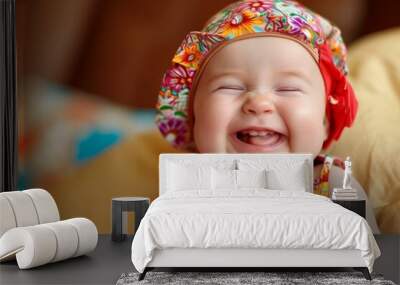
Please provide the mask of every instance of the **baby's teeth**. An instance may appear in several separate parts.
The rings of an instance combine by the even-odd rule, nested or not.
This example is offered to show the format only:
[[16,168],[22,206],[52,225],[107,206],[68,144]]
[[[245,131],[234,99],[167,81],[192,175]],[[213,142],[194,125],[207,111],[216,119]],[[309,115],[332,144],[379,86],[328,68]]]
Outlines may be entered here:
[[275,132],[269,131],[263,131],[249,130],[251,131],[246,131],[242,133],[247,134],[251,136],[264,136],[271,135]]
[[264,136],[268,134],[269,133],[265,131],[261,131],[257,134],[259,134],[259,136]]
[[255,136],[259,133],[256,131],[250,131],[249,134],[253,136]]

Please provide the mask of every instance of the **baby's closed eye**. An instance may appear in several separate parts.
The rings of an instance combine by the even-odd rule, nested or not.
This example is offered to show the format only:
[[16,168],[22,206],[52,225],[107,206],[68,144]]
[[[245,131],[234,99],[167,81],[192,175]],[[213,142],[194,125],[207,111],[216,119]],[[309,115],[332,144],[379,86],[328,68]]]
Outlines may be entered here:
[[304,89],[302,87],[295,85],[281,85],[283,86],[278,86],[275,88],[274,89],[277,94],[284,95],[293,95],[300,94],[304,93]]
[[286,77],[283,77],[279,78],[273,83],[273,87],[274,91],[278,94],[285,95],[293,95],[305,93],[308,87],[308,82],[301,78],[297,76],[290,76]]
[[217,85],[213,90],[212,92],[218,92],[241,93],[246,90],[246,87],[240,85],[232,84],[220,84],[222,85]]
[[242,92],[246,90],[246,86],[244,82],[239,78],[235,76],[226,76],[222,75],[224,76],[218,76],[210,81],[209,86],[211,92],[236,92],[234,93]]
[[224,85],[219,87],[218,86],[217,90],[225,89],[234,90],[238,90],[242,91],[246,89],[245,88],[241,86],[228,85]]
[[302,91],[302,89],[297,87],[293,87],[287,86],[289,87],[279,87],[275,90],[278,91],[279,93],[279,91],[283,92],[288,91],[286,92],[293,91]]

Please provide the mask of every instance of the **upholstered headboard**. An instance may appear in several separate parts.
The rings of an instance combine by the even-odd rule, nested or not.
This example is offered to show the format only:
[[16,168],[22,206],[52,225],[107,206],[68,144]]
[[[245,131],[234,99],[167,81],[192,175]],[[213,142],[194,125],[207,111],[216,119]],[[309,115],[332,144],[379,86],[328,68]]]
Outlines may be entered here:
[[267,154],[253,153],[231,154],[209,154],[187,153],[178,154],[176,153],[165,153],[159,155],[159,194],[161,195],[167,192],[168,177],[169,163],[178,163],[187,167],[196,166],[212,166],[221,169],[241,169],[240,165],[242,165],[249,169],[256,169],[257,165],[263,165],[263,167],[276,169],[282,166],[294,164],[304,164],[304,177],[306,184],[306,191],[313,193],[313,159],[311,154]]

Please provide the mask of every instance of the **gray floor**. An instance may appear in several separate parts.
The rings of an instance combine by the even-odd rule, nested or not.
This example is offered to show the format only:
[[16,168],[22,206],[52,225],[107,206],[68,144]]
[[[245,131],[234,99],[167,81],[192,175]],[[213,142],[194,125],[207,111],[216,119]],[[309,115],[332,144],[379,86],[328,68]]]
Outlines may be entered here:
[[384,275],[385,279],[391,280],[397,284],[400,284],[400,235],[375,235],[375,238],[378,244],[381,251],[381,256],[376,261],[374,265],[374,272],[380,273]]
[[17,284],[115,284],[122,273],[134,271],[130,256],[132,237],[122,242],[111,242],[111,235],[100,235],[98,244],[95,250],[88,255],[58,262],[27,270],[19,270],[16,262],[9,262],[0,264],[0,285]]
[[[115,284],[121,274],[125,272],[132,272],[134,269],[130,259],[130,249],[132,237],[122,242],[112,242],[110,235],[101,235],[96,250],[87,256],[83,256],[76,258],[27,270],[19,270],[17,266],[16,262],[0,263],[0,285],[11,284]],[[400,283],[400,236],[390,235],[375,236],[383,255],[375,261],[374,272],[383,274],[385,278],[393,281],[398,284]]]

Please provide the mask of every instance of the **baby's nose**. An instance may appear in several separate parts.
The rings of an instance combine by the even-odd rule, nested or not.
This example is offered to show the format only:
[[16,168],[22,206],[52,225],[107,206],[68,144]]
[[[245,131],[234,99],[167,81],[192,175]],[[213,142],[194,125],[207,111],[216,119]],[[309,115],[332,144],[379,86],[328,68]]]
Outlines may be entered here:
[[263,95],[253,92],[248,92],[248,97],[244,105],[243,106],[243,111],[247,114],[258,114],[267,113],[273,111],[275,107],[269,96],[270,95]]

